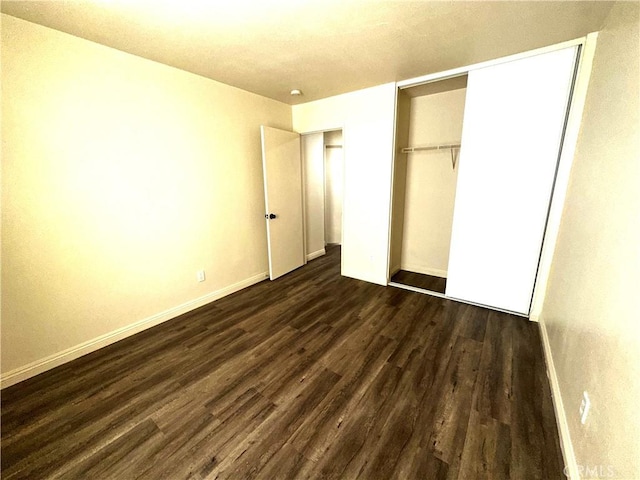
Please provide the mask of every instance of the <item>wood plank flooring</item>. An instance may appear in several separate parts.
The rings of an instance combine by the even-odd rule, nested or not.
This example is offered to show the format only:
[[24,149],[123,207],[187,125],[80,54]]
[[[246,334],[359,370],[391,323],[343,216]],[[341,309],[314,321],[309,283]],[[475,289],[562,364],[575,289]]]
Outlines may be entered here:
[[563,466],[537,326],[525,319],[412,292],[365,283],[339,276],[339,248],[333,248],[324,256],[274,282],[264,282],[2,391],[2,479],[183,479],[295,479],[447,479],[505,478],[524,479],[561,479]]
[[446,285],[446,278],[437,277],[408,271],[404,270],[400,270],[393,275],[390,281],[397,283],[411,286],[443,294],[445,293]]

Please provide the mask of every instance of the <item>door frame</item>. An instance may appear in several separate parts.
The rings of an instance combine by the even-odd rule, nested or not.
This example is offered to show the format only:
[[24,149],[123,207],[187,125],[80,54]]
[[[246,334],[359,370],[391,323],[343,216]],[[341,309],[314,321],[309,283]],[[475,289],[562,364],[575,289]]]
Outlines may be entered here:
[[[393,114],[397,114],[398,100],[398,91],[424,84],[464,75],[474,70],[548,53],[576,46],[580,47],[576,63],[573,86],[563,133],[554,183],[547,218],[531,303],[528,315],[520,315],[527,317],[532,321],[538,321],[544,301],[553,256],[558,236],[563,207],[568,188],[569,176],[577,143],[581,120],[586,99],[587,89],[591,72],[598,34],[596,31],[579,38],[541,48],[470,65],[396,82],[395,109]],[[397,139],[394,131],[392,167],[390,189],[389,228],[387,250],[387,284],[391,284],[391,231],[393,208],[393,192],[397,145]]]

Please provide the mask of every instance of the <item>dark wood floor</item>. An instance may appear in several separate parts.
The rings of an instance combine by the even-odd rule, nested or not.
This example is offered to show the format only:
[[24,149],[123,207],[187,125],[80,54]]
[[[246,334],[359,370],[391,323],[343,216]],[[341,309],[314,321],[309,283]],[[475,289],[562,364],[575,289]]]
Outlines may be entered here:
[[444,294],[446,287],[446,278],[444,278],[428,275],[403,270],[399,270],[391,279],[392,282],[424,289],[427,290]]
[[399,479],[478,478],[563,479],[561,456],[537,327],[521,318],[403,290],[378,286],[339,276],[339,249],[333,248],[327,255],[274,282],[267,281],[2,391],[2,478],[172,479],[191,478],[328,478]]

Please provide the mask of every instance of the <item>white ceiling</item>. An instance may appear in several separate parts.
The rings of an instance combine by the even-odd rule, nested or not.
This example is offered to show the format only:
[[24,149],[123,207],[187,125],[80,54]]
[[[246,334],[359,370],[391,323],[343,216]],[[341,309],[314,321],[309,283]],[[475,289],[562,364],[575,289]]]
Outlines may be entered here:
[[[2,12],[127,52],[204,76],[291,104],[304,102],[392,81],[396,81],[466,65],[576,38],[599,29],[611,6],[609,2],[566,1],[500,2],[484,1],[328,0],[110,0],[1,1]],[[302,89],[303,97],[290,97],[291,88]]]

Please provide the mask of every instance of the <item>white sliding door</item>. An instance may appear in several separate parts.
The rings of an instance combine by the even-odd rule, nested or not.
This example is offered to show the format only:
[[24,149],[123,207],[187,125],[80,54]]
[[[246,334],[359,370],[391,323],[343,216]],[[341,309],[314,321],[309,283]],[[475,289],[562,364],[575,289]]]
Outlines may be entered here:
[[469,72],[454,214],[446,296],[528,315],[535,280],[572,82],[577,49],[574,47]]

